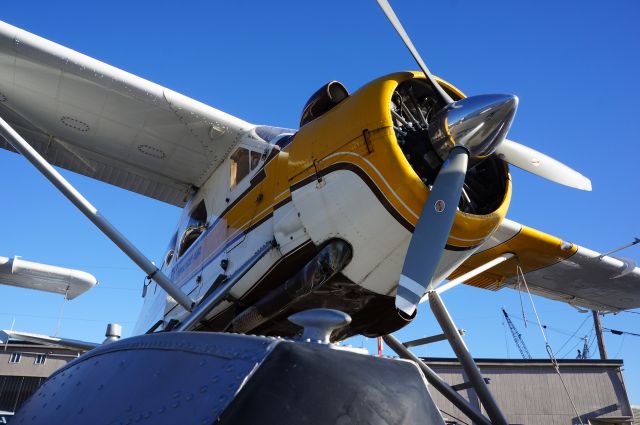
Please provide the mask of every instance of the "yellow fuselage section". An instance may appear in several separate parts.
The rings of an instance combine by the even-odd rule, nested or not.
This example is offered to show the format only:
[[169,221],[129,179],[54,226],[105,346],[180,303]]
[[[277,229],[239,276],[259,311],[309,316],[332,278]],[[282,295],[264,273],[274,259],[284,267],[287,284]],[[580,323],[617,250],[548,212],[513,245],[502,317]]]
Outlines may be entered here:
[[[189,258],[180,262],[190,265],[181,269],[176,277],[180,281],[187,278],[199,265],[226,249],[242,234],[246,234],[262,222],[273,216],[275,210],[292,199],[292,191],[310,182],[322,180],[323,176],[336,170],[356,171],[376,194],[381,208],[385,208],[408,232],[413,232],[430,190],[412,169],[397,142],[390,111],[391,96],[399,84],[411,78],[424,78],[420,72],[399,72],[374,80],[357,91],[323,115],[302,127],[291,141],[281,149],[275,148],[262,169],[252,178],[250,187],[218,213],[218,220],[199,243],[204,258]],[[511,197],[511,182],[507,173],[506,191],[501,203],[493,212],[483,215],[470,214],[458,211],[447,243],[447,249],[460,252],[460,257],[469,256],[465,252],[477,247],[499,226],[507,211]],[[460,98],[465,96],[453,86],[440,80],[441,84]],[[198,255],[194,250],[185,257]]]

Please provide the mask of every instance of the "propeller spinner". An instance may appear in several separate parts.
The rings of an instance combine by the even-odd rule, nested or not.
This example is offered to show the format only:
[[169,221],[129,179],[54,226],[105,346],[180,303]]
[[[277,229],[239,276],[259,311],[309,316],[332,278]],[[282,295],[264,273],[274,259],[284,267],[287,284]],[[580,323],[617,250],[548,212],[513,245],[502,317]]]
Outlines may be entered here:
[[421,298],[429,288],[453,224],[467,171],[470,156],[479,161],[495,152],[504,161],[554,182],[584,190],[591,190],[591,182],[585,177],[558,161],[527,147],[505,139],[517,108],[518,97],[510,95],[481,95],[454,101],[437,82],[422,59],[387,0],[377,0],[379,5],[407,47],[428,80],[437,92],[445,105],[429,123],[429,138],[437,154],[444,162],[438,172],[411,239],[400,278],[396,298],[396,307],[407,315],[413,315]]

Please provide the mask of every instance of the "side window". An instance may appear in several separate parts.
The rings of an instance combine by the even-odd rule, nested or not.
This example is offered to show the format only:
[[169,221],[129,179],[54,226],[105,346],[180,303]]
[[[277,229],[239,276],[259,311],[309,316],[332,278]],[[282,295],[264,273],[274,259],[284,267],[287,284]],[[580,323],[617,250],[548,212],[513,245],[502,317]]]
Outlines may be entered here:
[[178,252],[178,257],[181,257],[187,250],[198,238],[202,234],[206,228],[207,213],[204,201],[203,199],[195,209],[191,212],[187,226],[182,236]]
[[250,152],[248,149],[240,147],[234,152],[230,158],[231,160],[230,187],[232,189],[245,177],[249,174],[250,170]]
[[175,247],[177,240],[177,233],[175,233],[172,237],[169,243],[166,253],[163,266],[168,267],[171,263],[174,257],[175,251]]
[[253,171],[259,164],[260,160],[262,156],[260,153],[253,151],[251,151],[251,171]]
[[260,152],[252,151],[246,148],[240,147],[230,157],[231,164],[230,169],[230,189],[232,189],[252,171],[257,168],[263,155]]
[[19,363],[21,359],[21,353],[20,353],[15,352],[10,354],[9,363]]

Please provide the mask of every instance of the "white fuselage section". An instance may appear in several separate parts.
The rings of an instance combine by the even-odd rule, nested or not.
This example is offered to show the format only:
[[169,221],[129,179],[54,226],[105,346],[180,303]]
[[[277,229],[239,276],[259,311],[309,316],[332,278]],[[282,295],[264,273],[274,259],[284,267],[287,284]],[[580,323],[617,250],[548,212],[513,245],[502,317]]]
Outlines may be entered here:
[[[353,258],[341,272],[345,277],[367,290],[380,295],[394,296],[411,234],[381,203],[375,187],[364,174],[345,169],[338,169],[306,184],[289,191],[287,200],[271,207],[272,213],[247,231],[228,234],[225,220],[220,215],[248,189],[252,177],[259,171],[260,166],[233,188],[229,188],[230,163],[228,159],[195,195],[184,209],[171,250],[178,254],[182,236],[188,226],[192,209],[203,200],[208,208],[207,228],[181,256],[174,255],[166,270],[174,282],[195,301],[200,301],[220,275],[230,275],[248,261],[266,242],[275,241],[277,245],[254,265],[231,289],[230,294],[234,299],[241,299],[251,293],[274,267],[284,264],[299,250],[312,244],[318,246],[331,239],[343,239],[352,246]],[[152,282],[148,289],[142,314],[136,326],[136,332],[144,332],[156,325],[160,328],[173,319],[181,321],[188,313],[173,301],[162,289]],[[451,251],[444,249],[435,281],[444,279],[474,251]],[[267,152],[278,147],[251,139],[240,144]],[[222,301],[211,310],[207,317],[215,317],[232,305],[229,301]],[[292,268],[291,275],[298,271]]]

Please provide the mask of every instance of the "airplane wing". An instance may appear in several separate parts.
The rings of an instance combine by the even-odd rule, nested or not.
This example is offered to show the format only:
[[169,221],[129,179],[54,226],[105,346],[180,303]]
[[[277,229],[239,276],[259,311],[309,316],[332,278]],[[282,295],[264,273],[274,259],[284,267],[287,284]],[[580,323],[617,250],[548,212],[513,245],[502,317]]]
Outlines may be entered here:
[[640,270],[632,261],[608,256],[600,257],[599,253],[536,230],[507,219],[505,219],[497,231],[480,247],[478,251],[460,266],[448,279],[453,279],[495,258],[501,254],[511,252],[517,256],[464,282],[469,285],[492,290],[497,290],[507,287],[518,290],[526,291],[523,281],[517,277],[517,264],[521,267],[527,284],[531,292],[544,297],[565,302],[574,306],[601,311],[616,312],[622,310],[640,307]]
[[[52,164],[180,207],[193,186],[199,187],[224,160],[242,134],[254,126],[237,118],[175,92],[0,21],[0,115]],[[13,150],[5,141],[0,139],[0,147]]]

